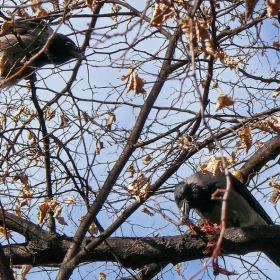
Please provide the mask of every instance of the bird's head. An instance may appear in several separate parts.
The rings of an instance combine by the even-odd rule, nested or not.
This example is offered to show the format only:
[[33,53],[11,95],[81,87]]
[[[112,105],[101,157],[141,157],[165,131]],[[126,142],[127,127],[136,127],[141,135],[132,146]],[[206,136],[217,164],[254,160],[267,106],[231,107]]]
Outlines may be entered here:
[[189,213],[191,209],[195,209],[200,212],[206,212],[210,206],[211,208],[214,202],[211,198],[214,186],[212,184],[207,186],[203,186],[193,183],[181,182],[175,186],[174,197],[175,195],[175,201],[180,211],[181,219],[189,219]]
[[41,67],[47,64],[52,64],[59,65],[68,61],[75,58],[82,58],[83,56],[82,50],[76,46],[76,44],[69,38],[65,35],[63,34],[57,33],[51,41],[45,52],[40,55],[35,61],[36,67]]

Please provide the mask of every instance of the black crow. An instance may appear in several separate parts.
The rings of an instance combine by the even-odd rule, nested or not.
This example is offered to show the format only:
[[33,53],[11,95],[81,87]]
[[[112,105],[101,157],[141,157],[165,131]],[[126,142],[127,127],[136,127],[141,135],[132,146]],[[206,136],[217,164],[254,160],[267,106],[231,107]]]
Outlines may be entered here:
[[[176,203],[179,208],[182,220],[189,220],[189,209],[195,209],[199,216],[203,219],[208,219],[210,222],[220,224],[221,222],[221,218],[222,200],[224,193],[223,191],[217,193],[213,199],[211,195],[219,189],[224,190],[227,185],[225,173],[220,171],[219,170],[215,176],[211,173],[204,175],[200,171],[194,174],[175,186],[174,194]],[[231,174],[230,173],[231,186],[227,200],[226,215],[226,227],[240,227],[264,225],[273,225],[273,222],[263,208],[243,183]],[[278,247],[275,251],[265,252],[272,261],[280,268],[280,251]]]

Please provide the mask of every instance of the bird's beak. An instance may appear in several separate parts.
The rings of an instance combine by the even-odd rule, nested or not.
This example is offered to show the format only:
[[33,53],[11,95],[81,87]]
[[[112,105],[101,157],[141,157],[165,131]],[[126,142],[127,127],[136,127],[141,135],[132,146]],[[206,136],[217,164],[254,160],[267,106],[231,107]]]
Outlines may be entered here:
[[190,212],[189,204],[187,200],[184,200],[182,204],[182,206],[180,210],[181,222],[181,223],[185,223],[184,222],[189,220],[189,210]]
[[69,51],[72,56],[72,57],[80,59],[79,58],[85,57],[84,56],[84,55],[82,51],[82,50],[77,47],[77,48],[74,49],[76,50],[71,50]]

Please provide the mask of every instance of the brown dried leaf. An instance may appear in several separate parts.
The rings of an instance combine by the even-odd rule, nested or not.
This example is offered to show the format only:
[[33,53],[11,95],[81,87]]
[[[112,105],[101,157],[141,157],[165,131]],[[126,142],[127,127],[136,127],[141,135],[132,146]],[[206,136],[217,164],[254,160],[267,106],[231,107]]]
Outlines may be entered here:
[[276,181],[274,180],[276,179],[271,178],[271,181],[269,182],[269,186],[274,188],[273,193],[270,199],[268,200],[275,205],[276,205],[276,204],[280,198],[280,184]]
[[182,265],[183,264],[179,263],[177,264],[176,265],[176,271],[179,276],[181,276]]
[[151,212],[145,207],[141,209],[141,213],[142,212],[150,216],[154,216],[155,215]]
[[189,137],[187,136],[183,136],[182,139],[181,138],[178,142],[178,146],[182,148],[183,149],[189,149],[193,148],[194,144],[193,143],[189,141]]
[[241,141],[240,145],[237,147],[240,149],[244,149],[246,154],[248,153],[248,151],[252,146],[252,141],[251,126],[250,124],[246,124],[237,134]]
[[48,203],[44,202],[44,203],[38,206],[39,210],[36,215],[37,216],[39,220],[39,224],[42,224],[44,222],[49,209],[51,208],[49,207]]
[[10,230],[3,228],[5,227],[0,226],[0,234],[6,238],[7,239],[12,237],[11,232]]
[[47,121],[49,121],[53,118],[54,118],[56,113],[55,110],[51,110],[53,109],[49,106],[47,106],[44,110],[43,112]]
[[142,159],[143,164],[148,165],[151,161],[153,158],[151,154],[147,155]]
[[132,178],[134,175],[136,171],[135,170],[133,164],[131,164],[131,166],[130,164],[126,170],[126,172],[130,172],[131,173],[129,177],[130,178]]
[[106,274],[102,272],[99,272],[98,279],[99,280],[106,280]]
[[110,112],[108,113],[109,115],[109,117],[106,121],[106,125],[105,125],[107,129],[111,131],[111,129],[112,123],[116,121],[116,117],[114,113]]
[[273,47],[279,49],[280,45],[279,40],[280,39],[276,40],[273,42]]
[[215,78],[213,81],[212,88],[217,88],[218,86],[218,80]]
[[262,130],[266,132],[271,132],[271,127],[270,129],[269,122],[267,121],[260,121],[256,123],[256,126]]
[[216,175],[218,170],[223,170],[223,160],[228,167],[229,165],[230,167],[231,163],[226,157],[219,157],[211,156],[210,160],[209,161],[205,163],[201,163],[199,164],[201,171],[203,174],[207,174],[209,172],[213,173],[214,177]]
[[171,6],[172,4],[167,3],[168,1],[159,0],[155,0],[156,5],[155,6],[154,12],[150,23],[151,26],[160,26],[164,25],[167,20],[175,16],[175,11],[173,7]]
[[280,117],[272,117],[268,120],[268,124],[273,131],[278,134],[280,134]]
[[59,216],[60,217],[55,217],[56,219],[59,223],[59,224],[64,225],[68,225],[64,218]]
[[98,234],[98,230],[99,231],[96,225],[92,222],[88,230],[90,234],[94,235]]
[[216,103],[216,107],[215,111],[217,111],[225,107],[234,105],[235,103],[235,101],[230,97],[222,92],[220,92],[220,96],[219,96],[217,101]]
[[245,0],[246,6],[245,17],[246,15],[246,20],[249,20],[251,17],[255,7],[258,1],[259,0]]
[[[121,10],[122,9],[121,6],[113,4],[112,3],[111,9],[114,13],[118,13],[120,9]],[[111,19],[115,22],[117,23],[118,21],[117,20],[117,16],[111,16]]]
[[18,9],[17,8],[16,13],[19,17],[24,18],[26,19],[31,17],[26,10],[22,8],[23,9]]
[[38,18],[45,17],[49,15],[49,12],[41,6],[37,8],[37,16]]
[[143,173],[141,171],[138,175],[137,179],[132,182],[128,187],[129,190],[133,191],[135,197],[138,202],[140,203],[147,198],[149,191],[150,183],[150,179],[145,177]]
[[100,150],[104,148],[103,143],[102,141],[99,141],[95,147],[95,151],[98,156],[100,154]]
[[244,183],[244,176],[242,172],[240,171],[242,170],[234,170],[232,173],[239,181]]
[[273,18],[274,16],[278,16],[278,13],[280,5],[280,1],[278,0],[272,0],[272,2],[271,2],[268,0],[266,1],[267,11],[269,18]]
[[25,276],[26,276],[32,267],[32,265],[23,265],[22,268],[20,275],[21,275],[21,280],[26,280]]
[[275,92],[272,97],[274,97],[274,98],[278,96],[279,94],[280,96],[280,86],[278,86],[275,90]]
[[6,128],[6,116],[2,113],[0,113],[0,130],[2,130]]
[[197,38],[199,38],[202,46],[203,54],[204,52],[204,57],[206,57],[209,55],[214,55],[215,53],[214,46],[212,41],[210,38],[208,31],[197,21],[196,20],[195,31],[196,29]]
[[234,70],[239,71],[238,65],[236,61],[225,53],[226,52],[221,51],[217,51],[215,52],[215,56],[216,60],[218,57],[222,63],[227,65],[231,68],[229,69],[236,69]]
[[209,151],[210,152],[215,148],[215,144],[213,142],[209,144],[208,145],[207,147]]
[[60,117],[60,123],[59,127],[61,128],[64,127],[69,127],[70,125],[69,126],[69,121],[66,116],[62,115]]
[[143,88],[146,82],[145,80],[139,77],[137,71],[133,71],[131,75],[129,76],[129,80],[128,87],[126,92],[128,93],[131,90],[133,90],[135,95],[142,93],[142,94],[146,94],[146,92]]
[[86,121],[84,122],[88,122],[89,120],[89,116],[87,112],[83,111],[82,110],[82,115],[84,120]]
[[58,206],[54,208],[54,212],[53,217],[55,218],[59,217],[62,211],[63,206],[62,208],[62,206]]
[[86,0],[85,2],[89,9],[93,12],[94,12],[95,6],[96,5],[104,2],[107,0]]
[[65,199],[66,206],[69,206],[71,204],[76,204],[76,201],[74,196],[72,194],[71,196],[67,196]]

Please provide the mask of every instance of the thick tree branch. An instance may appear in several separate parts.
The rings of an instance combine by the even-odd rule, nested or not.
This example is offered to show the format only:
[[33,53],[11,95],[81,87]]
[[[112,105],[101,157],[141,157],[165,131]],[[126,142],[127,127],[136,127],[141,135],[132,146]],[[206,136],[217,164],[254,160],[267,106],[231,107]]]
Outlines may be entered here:
[[[121,261],[124,266],[135,269],[142,268],[143,266],[155,263],[161,263],[165,264],[171,262],[175,264],[179,262],[189,261],[206,257],[202,254],[206,248],[207,238],[199,236],[189,233],[183,235],[170,237],[171,236],[156,237],[158,238],[146,237],[128,238],[124,237],[116,238],[108,238],[107,240],[115,254]],[[241,255],[257,251],[271,251],[278,250],[280,243],[279,237],[280,233],[280,226],[258,226],[260,227],[237,228],[231,228],[226,230],[222,245],[223,252],[230,254],[234,254]],[[10,251],[12,255],[13,264],[17,265],[28,264],[35,266],[45,265],[54,266],[59,266],[71,243],[72,239],[61,235],[61,238],[49,239],[49,246],[43,247],[37,242],[32,241],[24,244],[11,245],[11,249],[7,246],[3,246],[6,258],[10,258]],[[86,255],[81,261],[81,263],[89,262],[108,261],[116,262],[115,258],[106,244],[102,243],[94,250]],[[83,249],[88,244],[95,238],[85,238],[81,247]]]

